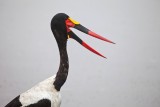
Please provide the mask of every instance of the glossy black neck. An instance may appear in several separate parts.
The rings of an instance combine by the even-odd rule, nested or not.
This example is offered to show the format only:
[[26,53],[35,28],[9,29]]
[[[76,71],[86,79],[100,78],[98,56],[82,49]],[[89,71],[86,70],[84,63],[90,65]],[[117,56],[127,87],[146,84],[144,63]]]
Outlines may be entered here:
[[[58,73],[57,71],[55,82],[53,83],[55,87],[56,90],[59,91],[60,91],[61,88],[65,82],[67,78],[68,74],[69,64],[68,60],[68,56],[66,47],[67,41],[65,38],[61,38],[60,40],[60,38],[56,38],[57,43],[58,45],[60,56],[60,63]],[[55,31],[54,32],[53,31],[54,35],[59,35],[61,34]],[[62,34],[60,37],[63,36]]]

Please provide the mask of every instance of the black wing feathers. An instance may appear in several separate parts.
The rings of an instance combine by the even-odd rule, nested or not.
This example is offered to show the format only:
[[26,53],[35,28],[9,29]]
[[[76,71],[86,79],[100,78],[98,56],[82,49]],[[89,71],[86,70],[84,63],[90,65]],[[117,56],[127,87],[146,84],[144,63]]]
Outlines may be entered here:
[[17,96],[17,97],[13,99],[10,103],[9,103],[4,107],[18,107],[22,106],[22,105],[19,100],[19,97],[21,96]]
[[[51,107],[51,101],[47,99],[43,99],[37,102],[38,103],[31,104],[25,107]],[[13,99],[10,103],[9,103],[4,107],[21,107],[22,105],[20,101],[19,100],[20,96],[17,96],[17,97]]]

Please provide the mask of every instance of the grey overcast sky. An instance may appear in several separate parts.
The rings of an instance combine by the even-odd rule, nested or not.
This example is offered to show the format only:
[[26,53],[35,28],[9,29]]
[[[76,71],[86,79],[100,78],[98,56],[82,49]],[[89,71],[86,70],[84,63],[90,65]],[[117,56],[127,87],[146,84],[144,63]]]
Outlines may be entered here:
[[64,1],[60,0],[0,0],[0,107],[2,107],[12,100],[14,97],[27,90],[39,82],[51,76],[57,72],[59,65],[59,53],[57,45],[50,28],[50,21],[55,14],[62,12],[67,14],[74,19],[78,21],[83,25],[89,28],[107,38],[117,43],[114,45],[98,40],[76,30],[73,31],[87,43],[106,56],[108,59],[104,59],[90,52],[73,40],[69,40],[67,47],[68,50],[70,67],[68,79],[61,91],[62,95],[62,103],[61,107],[160,107],[160,41],[160,0],[77,0],[79,1],[69,0]]

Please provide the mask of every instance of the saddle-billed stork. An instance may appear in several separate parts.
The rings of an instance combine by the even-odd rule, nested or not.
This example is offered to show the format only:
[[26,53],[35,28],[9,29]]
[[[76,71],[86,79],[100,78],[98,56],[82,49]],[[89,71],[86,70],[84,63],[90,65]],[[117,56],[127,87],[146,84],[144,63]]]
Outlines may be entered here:
[[83,46],[94,53],[102,57],[107,58],[92,48],[83,41],[74,33],[70,30],[70,28],[74,28],[83,32],[89,35],[94,37],[114,44],[115,43],[95,33],[81,25],[80,23],[74,20],[64,13],[58,13],[52,18],[51,25],[51,29],[54,35],[57,42],[60,54],[60,63],[58,71],[55,75],[45,80],[34,86],[34,87],[23,93],[18,96],[5,106],[6,107],[60,107],[61,101],[60,90],[67,78],[69,66],[68,57],[66,48],[67,40],[70,38],[72,38],[78,42]]

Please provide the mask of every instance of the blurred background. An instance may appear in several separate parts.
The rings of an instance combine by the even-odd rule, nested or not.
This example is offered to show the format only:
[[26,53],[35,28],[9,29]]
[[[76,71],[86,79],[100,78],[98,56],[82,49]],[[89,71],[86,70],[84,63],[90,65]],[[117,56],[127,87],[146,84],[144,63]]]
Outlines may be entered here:
[[61,91],[62,97],[62,102],[61,107],[160,107],[160,41],[160,0],[80,0],[69,0],[65,1],[59,0],[0,0],[0,106],[3,107],[19,94],[29,89],[39,82],[53,75],[57,72],[59,65],[59,51],[54,37],[50,28],[50,21],[55,14],[62,12],[67,14],[72,18],[78,21],[86,27],[111,40],[117,43],[115,45],[98,40],[78,31],[73,29],[76,34],[87,43],[106,56],[108,59],[102,58],[92,53],[84,48],[75,41],[71,39],[68,42],[67,48],[69,57],[69,62],[70,66],[68,79]]

